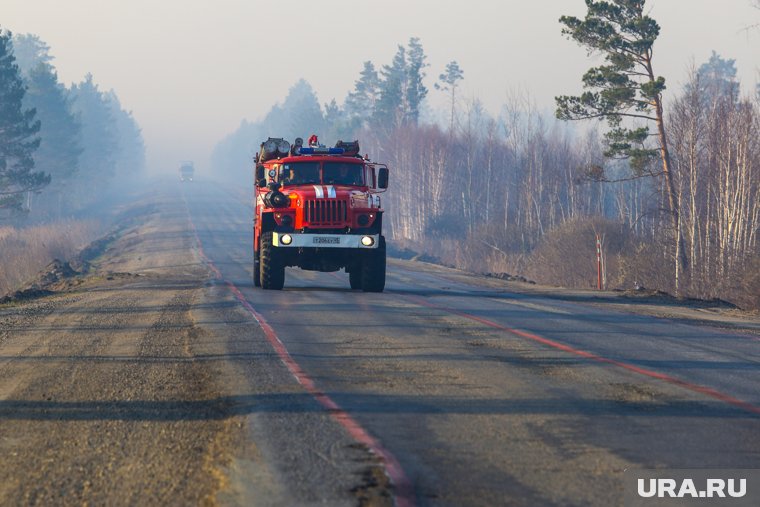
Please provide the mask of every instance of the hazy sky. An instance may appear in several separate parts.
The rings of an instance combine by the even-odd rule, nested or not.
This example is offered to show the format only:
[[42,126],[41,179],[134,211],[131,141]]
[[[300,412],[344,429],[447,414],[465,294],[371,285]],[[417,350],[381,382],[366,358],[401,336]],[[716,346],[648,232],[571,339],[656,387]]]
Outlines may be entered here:
[[[259,120],[275,102],[283,101],[288,89],[302,76],[313,85],[322,103],[335,98],[341,103],[357,78],[364,60],[372,60],[378,68],[391,60],[398,44],[406,44],[412,35],[420,38],[427,55],[429,98],[434,106],[444,98],[431,86],[448,61],[457,60],[464,71],[463,96],[480,98],[489,111],[496,113],[509,94],[518,88],[528,90],[539,107],[552,108],[554,95],[579,92],[581,75],[591,64],[584,50],[561,36],[558,18],[564,14],[584,16],[584,0],[323,0],[317,1],[201,0],[1,0],[0,26],[16,33],[33,33],[49,44],[61,80],[67,84],[78,81],[89,71],[104,90],[113,88],[142,127],[148,150],[148,162],[153,170],[176,170],[180,160],[193,160],[204,170],[215,143],[238,126],[242,119]],[[655,47],[655,72],[666,77],[672,90],[684,82],[690,62],[703,63],[714,49],[725,58],[734,58],[746,90],[757,81],[760,64],[760,28],[748,32],[744,27],[760,22],[760,10],[752,7],[753,0],[651,0],[646,4],[663,29]]]

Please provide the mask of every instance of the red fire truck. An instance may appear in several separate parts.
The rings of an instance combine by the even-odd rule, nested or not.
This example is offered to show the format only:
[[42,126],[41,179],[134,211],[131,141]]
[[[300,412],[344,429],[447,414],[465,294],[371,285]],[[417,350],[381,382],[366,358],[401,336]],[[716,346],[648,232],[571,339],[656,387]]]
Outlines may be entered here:
[[380,196],[388,187],[388,169],[386,165],[371,162],[360,155],[358,141],[345,143],[340,140],[334,148],[320,145],[316,136],[311,136],[307,145],[298,137],[292,145],[282,138],[270,138],[263,142],[255,158],[255,207],[253,253],[253,284],[264,289],[281,290],[285,280],[285,267],[294,266],[306,270],[333,272],[343,268],[348,273],[351,288],[371,292],[382,292],[385,286],[386,248],[382,230],[383,211]]

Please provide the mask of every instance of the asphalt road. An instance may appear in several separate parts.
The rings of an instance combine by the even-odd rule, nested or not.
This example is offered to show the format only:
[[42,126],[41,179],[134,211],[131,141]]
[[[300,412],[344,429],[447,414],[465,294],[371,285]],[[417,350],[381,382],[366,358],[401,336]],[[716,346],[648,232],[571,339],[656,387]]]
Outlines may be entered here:
[[382,295],[350,291],[345,273],[323,274],[287,269],[286,289],[278,293],[252,288],[250,258],[250,210],[245,202],[216,188],[198,185],[184,189],[191,216],[206,255],[224,281],[237,287],[256,312],[269,324],[299,367],[398,460],[405,478],[413,487],[412,500],[421,504],[477,505],[616,504],[621,502],[621,474],[625,468],[757,468],[760,461],[760,346],[752,337],[601,308],[564,297],[550,297],[512,290],[505,284],[433,266],[391,261],[386,291]]
[[0,504],[65,504],[392,505],[621,505],[623,471],[628,468],[760,468],[760,342],[756,335],[638,314],[581,293],[533,288],[421,263],[391,260],[384,294],[348,290],[348,275],[287,270],[285,290],[268,292],[251,286],[251,211],[245,191],[199,181],[156,191],[104,256],[96,276],[60,295],[24,305],[0,308],[0,457]]

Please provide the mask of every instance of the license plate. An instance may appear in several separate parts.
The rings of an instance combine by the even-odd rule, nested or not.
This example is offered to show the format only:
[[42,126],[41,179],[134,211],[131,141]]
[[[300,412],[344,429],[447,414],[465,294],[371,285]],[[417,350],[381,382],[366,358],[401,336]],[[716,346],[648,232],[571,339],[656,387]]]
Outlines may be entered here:
[[316,244],[340,244],[340,237],[323,237],[319,236],[317,237],[313,237],[313,243]]

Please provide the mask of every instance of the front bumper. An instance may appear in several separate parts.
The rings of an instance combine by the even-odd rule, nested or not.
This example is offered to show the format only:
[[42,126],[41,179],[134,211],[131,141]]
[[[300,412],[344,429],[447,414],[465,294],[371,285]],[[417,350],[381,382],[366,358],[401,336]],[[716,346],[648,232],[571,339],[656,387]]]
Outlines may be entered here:
[[[347,234],[322,234],[300,233],[289,233],[273,232],[273,246],[283,248],[330,248],[353,249],[374,249],[378,247],[379,239],[379,234],[369,235]],[[362,238],[372,238],[372,245],[366,245],[362,243]],[[285,236],[290,236],[291,242],[287,244],[283,243],[282,238]]]

